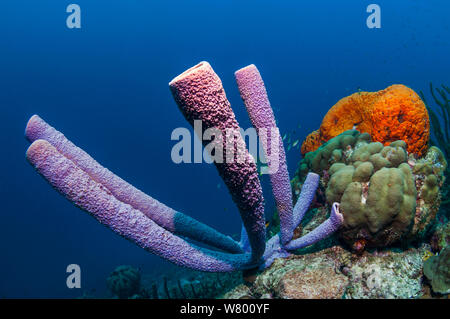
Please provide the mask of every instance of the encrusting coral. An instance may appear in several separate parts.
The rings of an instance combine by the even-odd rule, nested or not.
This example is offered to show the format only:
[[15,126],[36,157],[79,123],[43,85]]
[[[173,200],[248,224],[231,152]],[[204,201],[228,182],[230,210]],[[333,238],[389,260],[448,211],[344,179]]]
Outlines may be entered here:
[[357,251],[364,249],[364,247],[382,247],[390,245],[402,239],[413,241],[421,239],[433,223],[440,205],[440,192],[447,163],[441,151],[436,147],[429,148],[425,155],[420,158],[408,153],[406,142],[399,140],[384,146],[379,142],[372,142],[369,133],[362,134],[355,130],[349,130],[333,138],[313,152],[306,153],[297,173],[300,179],[311,171],[322,175],[321,184],[325,190],[326,200],[330,206],[332,202],[338,202],[345,221],[339,231],[340,237]]
[[[36,115],[29,120],[25,133],[31,144],[27,151],[27,159],[49,183],[69,200],[115,232],[148,251],[179,265],[203,271],[220,272],[269,267],[276,258],[289,256],[293,250],[313,244],[336,231],[342,224],[343,218],[339,211],[339,203],[332,203],[330,217],[304,237],[293,239],[293,231],[299,224],[313,199],[320,177],[314,173],[308,174],[297,202],[293,207],[284,149],[262,79],[256,67],[252,64],[236,72],[238,87],[252,121],[261,139],[261,129],[272,129],[267,144],[262,144],[269,161],[269,172],[276,167],[271,177],[272,188],[280,216],[281,232],[265,242],[264,203],[256,166],[240,134],[234,136],[231,145],[235,151],[230,162],[215,162],[216,168],[227,186],[232,198],[239,210],[243,222],[242,235],[239,243],[209,227],[163,204],[132,186],[102,166],[86,153],[71,142],[67,138]],[[189,123],[193,124],[195,120],[202,120],[202,129],[217,128],[225,138],[216,140],[215,144],[226,149],[227,129],[240,129],[227,98],[220,79],[207,62],[202,62],[173,79],[169,84],[173,96],[181,111]],[[215,249],[198,246],[187,240],[194,240]]]
[[380,142],[384,145],[389,145],[392,141],[401,140],[406,142],[408,152],[421,156],[427,151],[430,132],[430,123],[428,113],[424,103],[413,90],[403,85],[392,85],[385,89],[377,92],[357,92],[338,101],[325,115],[318,131],[314,131],[307,137],[302,145],[301,151],[304,156],[308,152],[315,151],[319,146],[347,130],[356,129],[362,133],[369,133],[374,142]]

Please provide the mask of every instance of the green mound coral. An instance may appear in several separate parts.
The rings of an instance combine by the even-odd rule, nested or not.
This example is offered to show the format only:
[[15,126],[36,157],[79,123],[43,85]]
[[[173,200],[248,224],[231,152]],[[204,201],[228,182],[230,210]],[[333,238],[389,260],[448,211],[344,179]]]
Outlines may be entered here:
[[443,249],[439,255],[429,258],[424,264],[424,273],[426,277],[430,280],[433,291],[437,293],[446,294],[450,293],[450,247],[448,246]]
[[341,203],[340,209],[344,216],[344,224],[339,233],[340,237],[357,251],[365,247],[381,247],[390,245],[402,239],[413,241],[422,238],[434,220],[440,204],[440,189],[444,179],[443,175],[447,165],[443,153],[436,147],[431,147],[424,157],[418,159],[412,154],[408,154],[406,142],[402,141],[395,141],[386,146],[378,142],[371,142],[370,134],[349,130],[330,140],[314,152],[307,153],[298,170],[299,180],[310,171],[320,174],[322,187],[325,191],[326,202],[330,205],[334,202]]
[[141,276],[139,270],[131,266],[122,265],[117,267],[109,276],[107,279],[107,285],[109,290],[117,297],[122,299],[127,298],[131,298],[135,295],[139,294],[141,286]]

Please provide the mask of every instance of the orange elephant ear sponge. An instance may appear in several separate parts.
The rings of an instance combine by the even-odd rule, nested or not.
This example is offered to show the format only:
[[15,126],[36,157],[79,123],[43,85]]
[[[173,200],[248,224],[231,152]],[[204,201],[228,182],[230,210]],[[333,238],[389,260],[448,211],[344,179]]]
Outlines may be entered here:
[[374,141],[379,141],[386,145],[397,140],[402,140],[406,142],[408,152],[417,154],[419,156],[423,155],[428,148],[428,144],[430,133],[430,123],[429,116],[424,103],[416,93],[411,89],[403,85],[393,85],[382,91],[383,93],[379,98],[374,101],[371,114],[372,129],[371,136]]
[[316,130],[309,134],[306,138],[302,145],[300,150],[302,155],[306,154],[308,152],[316,150],[316,149],[322,145],[322,142],[320,136],[319,130]]
[[357,92],[338,101],[326,114],[318,131],[314,131],[307,137],[302,145],[301,151],[303,155],[318,148],[323,143],[347,130],[355,129],[363,133],[368,133],[372,136],[372,140],[387,145],[392,141],[403,140],[407,143],[408,152],[421,156],[427,150],[430,131],[429,117],[425,105],[418,95],[411,89],[403,85],[393,85],[385,89],[377,92]]

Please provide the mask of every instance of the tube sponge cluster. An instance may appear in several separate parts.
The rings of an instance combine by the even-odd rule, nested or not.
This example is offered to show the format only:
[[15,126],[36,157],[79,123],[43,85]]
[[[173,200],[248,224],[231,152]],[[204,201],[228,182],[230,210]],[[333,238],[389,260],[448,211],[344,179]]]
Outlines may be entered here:
[[403,85],[392,85],[385,89],[377,92],[357,92],[338,101],[326,114],[318,131],[311,133],[302,144],[301,152],[304,156],[308,152],[316,150],[319,146],[347,130],[356,129],[363,133],[369,133],[373,141],[388,145],[395,140],[402,140],[406,142],[408,152],[422,157],[427,150],[430,133],[430,122],[428,113],[424,103],[413,90]]
[[[202,62],[173,79],[169,84],[174,99],[188,122],[193,125],[195,120],[201,120],[203,131],[209,128],[218,128],[222,134],[222,149],[227,150],[227,138],[233,138],[235,152],[231,161],[225,161],[221,163],[215,162],[216,168],[227,186],[234,201],[238,208],[251,245],[255,261],[264,254],[265,238],[264,200],[262,190],[254,160],[248,152],[244,141],[241,135],[235,136],[227,136],[227,130],[233,129],[239,131],[239,126],[223,88],[221,81],[208,62]],[[244,160],[240,162],[236,159],[241,155]],[[205,144],[210,142],[201,139]]]
[[[261,138],[260,128],[273,128],[276,135],[270,135],[269,140],[277,142],[273,148],[270,142],[262,145],[271,160],[269,166],[274,164],[273,160],[279,164],[271,177],[272,187],[279,210],[282,214],[281,233],[273,237],[266,243],[265,236],[264,201],[255,163],[247,150],[234,114],[227,99],[220,79],[207,62],[202,62],[173,79],[169,85],[175,100],[186,119],[192,125],[197,120],[202,121],[202,134],[209,128],[219,129],[222,136],[213,142],[225,150],[230,146],[234,153],[224,161],[214,162],[232,197],[239,210],[243,223],[242,237],[239,243],[194,219],[174,210],[132,186],[101,165],[85,152],[76,146],[63,135],[36,115],[29,120],[25,133],[31,144],[27,151],[27,159],[52,186],[70,201],[118,234],[146,250],[181,266],[209,272],[223,272],[268,267],[274,259],[289,256],[290,251],[315,243],[339,229],[343,222],[338,203],[333,203],[330,217],[304,237],[292,240],[293,230],[298,225],[313,199],[320,177],[314,173],[308,174],[302,191],[294,207],[293,205],[284,149],[261,76],[255,66],[251,65],[236,72],[238,86],[252,122]],[[195,241],[211,247],[209,249],[191,242]],[[227,135],[232,129],[239,134]]]

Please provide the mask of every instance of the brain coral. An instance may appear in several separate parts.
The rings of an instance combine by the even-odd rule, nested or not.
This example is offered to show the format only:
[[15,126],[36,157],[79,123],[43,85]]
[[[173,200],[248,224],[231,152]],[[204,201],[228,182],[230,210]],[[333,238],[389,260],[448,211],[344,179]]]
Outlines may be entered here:
[[377,92],[358,92],[342,99],[333,106],[324,117],[319,130],[311,133],[305,140],[301,149],[302,155],[315,150],[323,143],[347,130],[356,129],[361,132],[370,134],[374,142],[380,142],[385,145],[397,140],[402,140],[407,143],[407,152],[422,156],[427,149],[430,131],[429,117],[425,105],[418,95],[411,89],[403,85],[392,85],[385,89]]
[[394,141],[385,146],[379,142],[372,142],[369,133],[360,133],[355,130],[349,130],[331,139],[313,152],[307,153],[300,165],[298,172],[301,180],[310,170],[322,175],[321,184],[325,190],[326,201],[328,205],[334,202],[339,202],[341,212],[344,217],[344,224],[339,233],[340,237],[357,251],[357,246],[382,247],[392,244],[402,239],[414,241],[422,238],[434,220],[440,204],[440,189],[444,179],[443,175],[447,164],[441,151],[435,147],[431,147],[423,158],[417,158],[408,153],[406,144],[403,140]]

